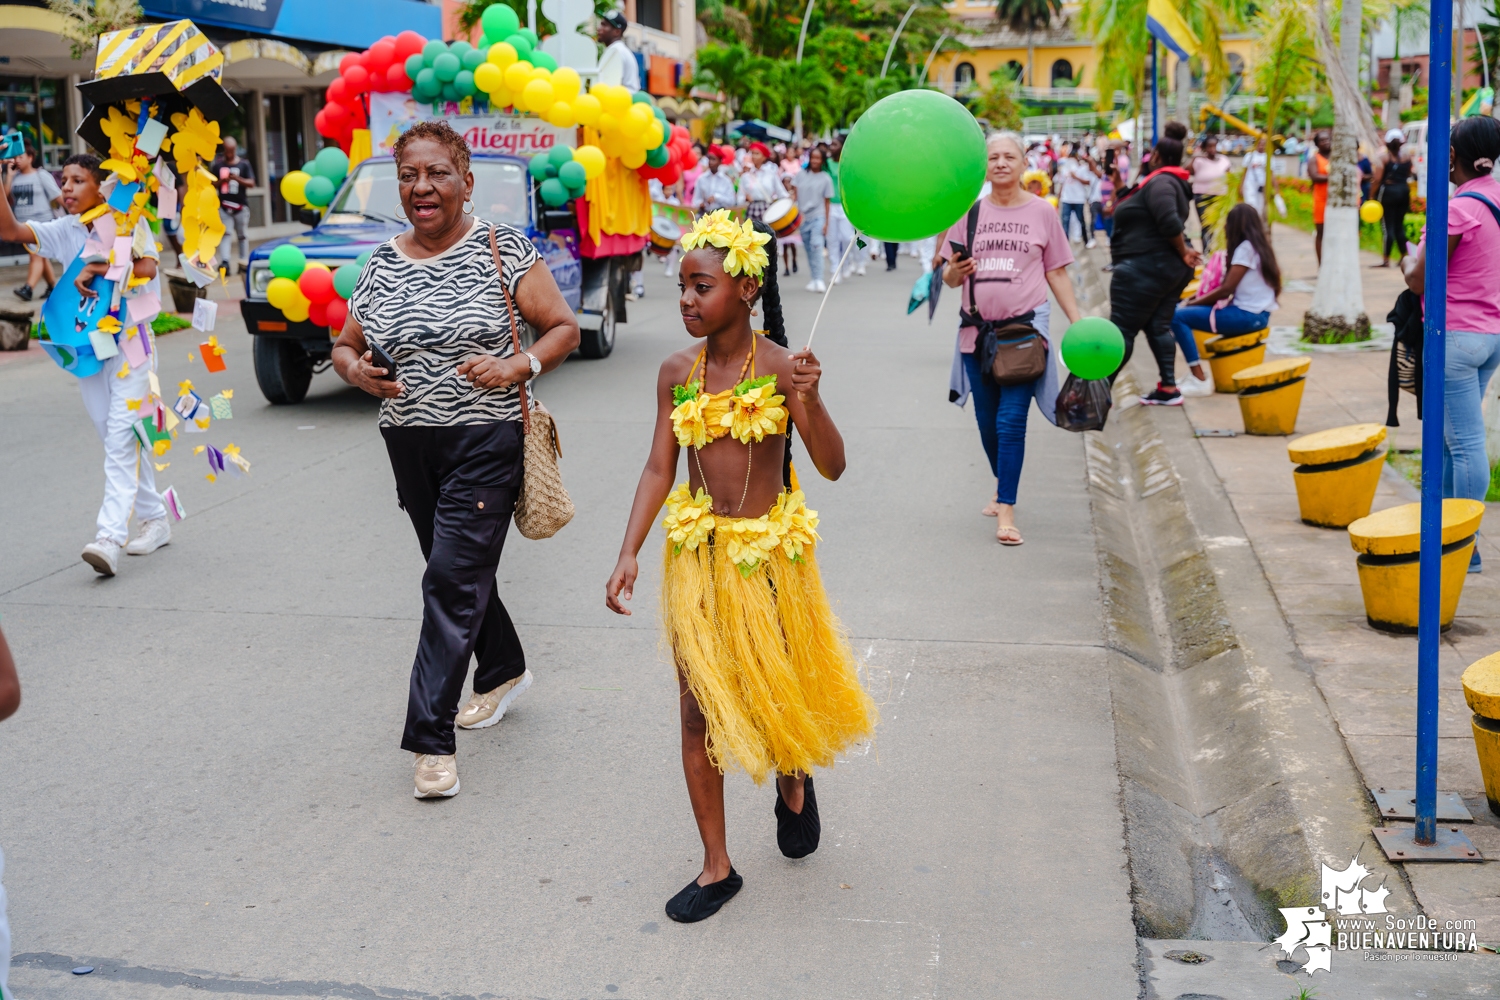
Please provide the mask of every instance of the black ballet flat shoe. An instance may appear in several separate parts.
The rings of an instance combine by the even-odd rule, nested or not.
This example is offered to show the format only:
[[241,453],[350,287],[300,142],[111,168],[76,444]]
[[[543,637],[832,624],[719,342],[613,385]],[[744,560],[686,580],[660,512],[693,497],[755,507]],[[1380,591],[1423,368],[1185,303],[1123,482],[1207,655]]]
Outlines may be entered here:
[[775,809],[778,845],[784,856],[794,859],[801,859],[816,851],[819,845],[821,828],[812,779],[810,775],[804,781],[804,801],[801,813],[792,812],[781,796],[778,782]]
[[713,915],[740,890],[744,879],[731,867],[729,875],[721,881],[702,886],[695,880],[691,882],[665,905],[666,914],[676,922],[688,923],[701,921]]

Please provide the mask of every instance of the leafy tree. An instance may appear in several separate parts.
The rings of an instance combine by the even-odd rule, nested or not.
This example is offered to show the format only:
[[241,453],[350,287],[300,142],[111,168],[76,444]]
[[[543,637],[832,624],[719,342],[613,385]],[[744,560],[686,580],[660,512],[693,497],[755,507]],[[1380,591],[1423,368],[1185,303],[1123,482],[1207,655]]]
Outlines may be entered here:
[[[526,0],[468,0],[459,11],[459,26],[467,33],[480,24],[484,10],[497,3],[510,7],[516,12],[522,26],[527,24],[527,7]],[[544,37],[557,31],[555,24],[541,14],[539,3],[536,26],[539,35]],[[612,0],[594,0],[593,4],[595,16],[602,16],[617,8],[617,3]]]
[[84,59],[95,49],[99,35],[139,24],[144,19],[143,12],[136,0],[93,0],[92,4],[77,0],[47,0],[47,6],[66,20],[61,34],[70,42],[71,55],[74,60]]
[[1035,87],[1033,33],[1050,27],[1054,18],[1062,13],[1062,0],[996,0],[996,19],[1016,33],[1025,35],[1027,39],[1027,56],[1026,81]]

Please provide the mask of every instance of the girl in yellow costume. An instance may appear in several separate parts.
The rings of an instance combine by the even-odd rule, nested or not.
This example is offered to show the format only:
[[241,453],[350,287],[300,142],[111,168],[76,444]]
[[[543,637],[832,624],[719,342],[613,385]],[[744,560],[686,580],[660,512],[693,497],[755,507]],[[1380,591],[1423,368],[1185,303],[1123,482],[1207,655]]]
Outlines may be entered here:
[[[857,678],[857,663],[824,593],[814,557],[817,521],[785,464],[788,419],[794,423],[814,466],[826,479],[836,480],[845,469],[844,443],[819,395],[821,368],[811,351],[790,352],[751,330],[751,307],[760,299],[770,237],[720,211],[704,215],[681,240],[684,253],[679,267],[680,308],[688,334],[701,341],[667,358],[657,383],[658,413],[652,449],[639,484],[617,565],[606,587],[606,604],[622,615],[638,574],[636,556],[664,503],[667,508],[663,600],[664,623],[679,673],[684,772],[705,852],[702,874],[667,903],[667,914],[682,923],[700,920],[715,913],[743,885],[726,852],[722,770],[736,763],[758,783],[776,773],[778,844],[787,857],[803,857],[817,849],[820,827],[810,768],[831,765],[839,751],[872,732],[876,709]],[[674,488],[680,448],[690,448],[689,481]],[[779,323],[779,310],[767,309],[768,323]]]

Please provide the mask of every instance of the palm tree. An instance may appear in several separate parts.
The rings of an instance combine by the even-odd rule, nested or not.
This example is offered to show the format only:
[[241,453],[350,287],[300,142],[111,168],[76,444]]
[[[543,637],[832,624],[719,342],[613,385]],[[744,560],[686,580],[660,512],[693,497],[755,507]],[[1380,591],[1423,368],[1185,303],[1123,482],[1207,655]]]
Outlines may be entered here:
[[739,115],[749,108],[764,111],[766,105],[776,99],[777,91],[768,78],[773,61],[749,51],[743,43],[728,45],[708,45],[697,52],[697,65],[690,86],[703,86],[723,93],[732,113]]
[[1036,87],[1034,73],[1034,55],[1033,32],[1049,27],[1054,17],[1062,12],[1062,0],[998,0],[996,7],[996,19],[1018,34],[1024,33],[1028,41],[1027,84]]
[[[1271,154],[1270,139],[1283,106],[1291,95],[1308,92],[1314,85],[1317,68],[1317,49],[1309,30],[1312,17],[1307,0],[1273,0],[1270,4],[1257,12],[1252,26],[1259,39],[1254,75],[1255,88],[1266,100],[1266,137],[1259,146],[1268,158]],[[1264,225],[1269,232],[1271,224],[1269,207],[1274,196],[1274,172],[1267,172],[1268,189],[1261,208]]]
[[71,55],[74,60],[82,60],[94,49],[101,34],[134,26],[143,20],[143,12],[137,0],[96,0],[91,4],[80,3],[76,0],[48,0],[47,6],[66,20],[61,34],[70,42]]

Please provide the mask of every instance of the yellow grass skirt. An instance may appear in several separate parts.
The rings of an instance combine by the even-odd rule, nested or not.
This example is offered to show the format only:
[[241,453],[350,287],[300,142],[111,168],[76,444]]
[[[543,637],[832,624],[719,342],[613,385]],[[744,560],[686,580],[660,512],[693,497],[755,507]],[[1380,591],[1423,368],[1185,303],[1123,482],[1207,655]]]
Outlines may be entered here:
[[759,518],[715,518],[711,500],[701,489],[695,498],[681,485],[668,499],[662,614],[674,658],[707,721],[709,757],[722,772],[733,761],[760,783],[772,772],[791,773],[831,765],[839,752],[872,733],[877,715],[874,703],[859,681],[857,660],[826,596],[814,558],[816,512],[806,510],[800,491],[782,494],[770,513]]

